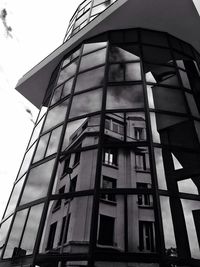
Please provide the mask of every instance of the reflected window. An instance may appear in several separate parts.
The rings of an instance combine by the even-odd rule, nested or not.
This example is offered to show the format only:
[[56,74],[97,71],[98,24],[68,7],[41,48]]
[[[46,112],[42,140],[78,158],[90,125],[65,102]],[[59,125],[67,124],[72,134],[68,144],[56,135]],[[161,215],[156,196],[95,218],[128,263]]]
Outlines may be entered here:
[[145,170],[147,169],[146,162],[146,157],[145,153],[141,153],[139,152],[138,154],[138,151],[135,155],[135,162],[136,170]]
[[[151,206],[150,195],[148,194],[138,194],[138,206]],[[148,189],[150,187],[149,184],[145,183],[138,183],[136,184],[138,189]]]
[[[78,165],[80,161],[81,151],[77,151],[74,156],[74,161],[73,166],[74,166]],[[81,148],[81,147],[80,146],[80,148]]]
[[169,201],[169,197],[167,197],[161,196],[160,199],[161,208],[163,227],[165,243],[166,254],[169,256],[177,256],[177,251],[175,237],[174,232],[174,228],[172,218],[170,205]]
[[[106,176],[103,176],[102,183],[102,188],[105,189],[115,189],[116,187],[116,179],[111,178]],[[101,199],[109,201],[116,201],[116,199],[115,195],[110,194],[106,194],[102,193],[100,197],[101,197]]]
[[117,149],[104,149],[103,159],[103,163],[109,165],[113,166],[117,166],[118,164],[118,153]]
[[56,222],[52,224],[51,224],[50,228],[49,233],[47,244],[46,250],[49,250],[53,248],[54,246],[54,242],[57,226],[57,222]]
[[112,114],[112,115],[106,117],[105,124],[105,133],[108,134],[108,132],[111,136],[113,135],[110,131],[114,133],[114,136],[112,137],[117,137],[117,135],[123,136],[122,137],[123,139],[124,133],[124,118],[116,114]]
[[74,177],[74,178],[70,180],[70,185],[69,192],[72,193],[76,191],[77,177],[78,176]]
[[139,221],[139,250],[142,251],[150,252],[154,252],[155,248],[154,247],[154,223],[149,221]]
[[[55,205],[54,208],[56,210],[60,208],[61,207],[62,199],[61,198],[57,200]],[[64,194],[65,192],[65,186],[63,186],[59,189],[58,194]]]
[[113,246],[114,240],[114,227],[115,219],[111,217],[103,215],[100,215],[99,225],[99,229],[98,244],[103,245]]

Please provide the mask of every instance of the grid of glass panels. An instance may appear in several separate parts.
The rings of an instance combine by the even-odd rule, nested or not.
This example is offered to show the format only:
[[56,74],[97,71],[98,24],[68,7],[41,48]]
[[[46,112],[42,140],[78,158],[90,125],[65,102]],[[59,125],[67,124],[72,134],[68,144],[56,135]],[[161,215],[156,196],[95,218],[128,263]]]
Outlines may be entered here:
[[69,24],[66,35],[65,34],[64,42],[70,38],[79,31],[91,21],[105,10],[111,5],[118,0],[84,0],[79,6],[72,17]]
[[99,266],[129,267],[134,266],[141,267],[151,266],[155,267],[192,266],[200,261],[200,201],[199,192],[200,126],[199,103],[200,87],[199,56],[194,49],[185,43],[169,35],[154,31],[130,30],[113,31],[83,44],[69,54],[65,56],[53,75],[20,170],[14,185],[0,229],[1,257],[5,261],[30,258],[36,266],[75,266]]

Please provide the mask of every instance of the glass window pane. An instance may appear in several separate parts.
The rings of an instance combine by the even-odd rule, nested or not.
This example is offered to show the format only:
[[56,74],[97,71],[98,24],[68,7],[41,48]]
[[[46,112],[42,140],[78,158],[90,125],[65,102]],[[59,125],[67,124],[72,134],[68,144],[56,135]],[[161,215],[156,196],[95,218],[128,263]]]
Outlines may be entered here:
[[191,89],[189,80],[188,79],[187,73],[185,71],[179,70],[180,75],[182,80],[183,86],[186,88]]
[[[73,97],[72,105],[70,113],[70,118],[83,115],[86,114],[98,111],[101,109],[102,101],[102,89],[95,89],[97,90],[88,91],[90,92],[80,94]],[[81,102],[81,106],[80,104]]]
[[17,213],[12,226],[12,230],[11,230],[6,248],[4,254],[3,258],[10,258],[12,257],[14,248],[19,246],[19,244],[22,232],[25,222],[28,210],[27,208],[26,210],[22,210],[18,212]]
[[63,69],[61,71],[59,75],[58,82],[57,80],[57,85],[61,84],[62,83],[72,77],[75,73],[77,68],[78,60],[76,60],[69,65]]
[[73,78],[69,80],[64,84],[64,85],[62,93],[62,96],[61,97],[63,98],[70,94],[72,89],[74,78]]
[[97,43],[92,43],[84,44],[83,53],[84,54],[94,51],[98,49],[105,48],[103,47],[107,46],[107,42],[99,42]]
[[50,134],[51,133],[48,133],[44,135],[40,138],[36,151],[33,162],[36,162],[44,158],[48,142]]
[[139,108],[144,106],[143,99],[143,89],[142,85],[122,86],[124,85],[120,86],[112,86],[108,87],[107,98],[107,103],[106,108],[109,109],[122,109]]
[[30,147],[39,136],[40,131],[44,121],[44,116],[35,128],[32,136],[31,139],[29,146]]
[[117,47],[114,46],[110,47],[109,54],[109,61],[113,63],[115,62],[119,62],[132,61],[140,60],[139,53],[139,51],[138,46],[130,45],[129,46],[125,46]]
[[161,208],[163,227],[165,243],[165,247],[167,256],[177,256],[177,250],[174,232],[174,229],[172,219],[170,206],[169,199],[168,197],[161,196],[160,199]]
[[164,63],[169,63],[172,59],[172,57],[169,50],[168,49],[164,49],[156,47],[147,46],[143,46],[143,50],[144,60],[148,62],[163,64]]
[[24,182],[25,176],[21,178],[17,183],[14,188],[10,199],[9,202],[6,212],[4,217],[6,217],[12,212],[13,212],[17,204],[18,199],[22,188]]
[[28,150],[28,151],[25,155],[22,165],[20,169],[20,171],[18,175],[18,179],[19,178],[26,172],[28,168],[33,155],[33,153],[35,149],[36,143]]
[[190,178],[179,181],[178,180],[178,184],[179,192],[184,193],[199,195],[199,188],[195,185],[199,183],[198,182],[199,178],[195,178],[197,177],[193,178]]
[[127,63],[126,65],[125,80],[128,81],[134,81],[141,80],[141,74],[140,67],[140,63]]
[[82,91],[86,89],[87,89],[100,86],[104,83],[104,73],[105,67],[101,67],[96,69],[95,69],[82,73],[78,75],[76,83],[75,92]]
[[56,88],[53,95],[51,102],[50,106],[51,105],[52,105],[56,103],[56,102],[60,100],[62,92],[63,87],[63,83],[62,85]]
[[12,215],[11,217],[1,224],[0,229],[0,256],[1,256],[2,251],[5,244],[5,242],[8,232],[12,218]]
[[145,114],[142,112],[132,112],[126,114],[126,123],[127,137],[126,141],[128,142],[137,141],[142,141],[146,140],[146,131]]
[[57,152],[58,145],[60,140],[61,130],[62,132],[62,126],[61,126],[57,128],[52,131],[48,146],[47,151],[45,156],[47,157],[48,156],[52,154]]
[[43,132],[46,131],[54,126],[55,126],[60,123],[64,121],[66,114],[67,109],[69,100],[68,99],[48,111],[47,115],[43,129]]
[[44,204],[39,204],[41,205],[38,205],[31,207],[30,212],[28,218],[23,236],[23,238],[21,242],[21,246],[20,247],[26,251],[26,255],[32,254],[33,253],[33,249],[34,247],[37,234],[41,216]]
[[92,8],[92,11],[91,16],[96,14],[99,13],[103,12],[109,5],[103,4],[101,4],[97,6]]
[[36,200],[40,198],[45,197],[48,190],[49,182],[51,177],[51,173],[53,168],[54,163],[54,159],[40,165],[36,167],[31,169],[27,179],[25,187],[22,196],[21,200],[20,205],[24,204],[28,202]]
[[191,253],[192,258],[199,259],[200,259],[200,249],[199,245],[200,241],[200,236],[199,232],[200,226],[200,203],[199,201],[195,201],[183,199],[181,201],[182,203],[186,225],[188,236]]
[[89,15],[89,11],[88,11],[84,14],[77,20],[76,21],[74,28],[76,28],[86,20],[88,19]]
[[142,42],[149,44],[155,45],[168,47],[169,46],[168,44],[167,35],[162,33],[152,32],[154,31],[147,31],[143,30],[141,31],[142,37]]
[[159,148],[155,148],[154,151],[156,167],[157,178],[158,182],[159,189],[167,190],[166,180],[164,166],[162,154],[162,150]]
[[88,69],[95,66],[100,65],[105,63],[106,51],[106,49],[103,49],[99,50],[90,54],[88,54],[84,56],[82,56],[80,66],[79,71],[84,71],[82,70]]
[[189,107],[191,112],[193,116],[199,117],[199,112],[195,101],[194,96],[188,93],[185,93]]
[[[81,197],[70,199],[69,198],[67,202],[63,199],[62,199],[65,204],[62,209],[56,210],[58,211],[53,210],[56,200],[51,202],[49,208],[45,223],[45,226],[43,230],[43,235],[41,240],[39,252],[42,253],[47,253],[47,251],[50,256],[53,248],[59,251],[61,245],[62,246],[67,247],[71,253],[77,253],[77,248],[87,254],[89,246],[88,247],[90,235],[91,220],[93,197],[89,196],[84,196],[86,197]],[[63,219],[67,222],[64,232],[62,229]],[[76,244],[74,246],[74,239]],[[73,230],[76,229],[76,231]]]
[[170,88],[166,88],[157,86],[153,86],[152,89],[155,107],[157,109],[169,111],[179,112],[186,113],[185,99],[184,98],[182,91]]

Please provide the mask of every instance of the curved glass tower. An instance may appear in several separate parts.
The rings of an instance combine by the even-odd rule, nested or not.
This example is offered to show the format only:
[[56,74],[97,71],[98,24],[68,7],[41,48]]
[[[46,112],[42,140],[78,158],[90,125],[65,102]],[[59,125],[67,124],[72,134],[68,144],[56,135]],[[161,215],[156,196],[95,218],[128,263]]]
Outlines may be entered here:
[[[74,43],[54,66],[33,132],[1,223],[0,233],[1,267],[14,266],[57,267],[187,267],[200,265],[200,106],[200,55],[192,45],[166,32],[135,27],[97,32],[91,37]],[[89,11],[89,21],[95,10],[105,11],[94,20],[98,19],[121,1],[85,1],[79,6],[74,16],[73,29]],[[77,36],[74,31],[74,37],[69,38],[64,45],[71,41]],[[81,30],[77,34],[91,26],[90,22]]]

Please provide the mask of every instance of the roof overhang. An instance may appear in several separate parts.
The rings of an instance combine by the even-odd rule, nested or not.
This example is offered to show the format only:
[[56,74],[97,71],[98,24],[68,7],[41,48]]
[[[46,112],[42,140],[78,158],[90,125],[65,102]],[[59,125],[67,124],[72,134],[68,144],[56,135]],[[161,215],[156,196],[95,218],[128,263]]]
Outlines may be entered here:
[[53,71],[64,55],[69,52],[85,40],[99,34],[110,30],[134,28],[143,28],[166,32],[189,43],[200,52],[200,17],[192,1],[190,0],[118,0],[106,10],[82,29],[70,39],[59,47],[22,77],[17,84],[16,89],[19,92],[37,107],[41,106],[43,98],[47,88],[49,80]]

